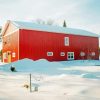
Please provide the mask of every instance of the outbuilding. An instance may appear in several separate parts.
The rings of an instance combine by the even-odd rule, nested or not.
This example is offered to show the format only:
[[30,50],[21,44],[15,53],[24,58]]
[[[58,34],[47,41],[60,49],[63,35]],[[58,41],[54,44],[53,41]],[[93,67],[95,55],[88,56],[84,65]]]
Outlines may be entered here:
[[90,59],[95,59],[95,60],[99,59],[99,39],[97,34],[87,31],[79,29],[68,28],[56,26],[44,25],[38,24],[31,22],[12,21],[9,20],[4,26],[2,32],[3,45],[2,49],[3,57],[3,62],[11,62],[22,59],[27,58],[35,60],[42,59],[46,59],[50,61],[59,61],[74,60],[78,60],[85,59],[83,60]]

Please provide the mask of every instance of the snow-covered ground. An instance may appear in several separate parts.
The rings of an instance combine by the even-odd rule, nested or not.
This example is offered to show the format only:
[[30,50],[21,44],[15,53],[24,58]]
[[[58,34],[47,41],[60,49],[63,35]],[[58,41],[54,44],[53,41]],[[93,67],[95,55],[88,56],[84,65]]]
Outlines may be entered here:
[[[81,61],[83,60],[71,61],[53,62],[49,62],[46,60],[42,59],[35,61],[28,59],[24,59],[14,63],[6,64],[0,63],[0,100],[43,100],[100,100],[100,61],[98,60],[91,60]],[[30,94],[29,87],[28,89],[23,86],[26,84],[30,85],[29,84],[29,76],[30,72],[32,75],[32,90],[33,90]],[[11,72],[10,69],[11,66],[13,66],[16,68],[17,72]],[[36,83],[39,87],[38,88],[38,92],[34,92],[34,86]]]

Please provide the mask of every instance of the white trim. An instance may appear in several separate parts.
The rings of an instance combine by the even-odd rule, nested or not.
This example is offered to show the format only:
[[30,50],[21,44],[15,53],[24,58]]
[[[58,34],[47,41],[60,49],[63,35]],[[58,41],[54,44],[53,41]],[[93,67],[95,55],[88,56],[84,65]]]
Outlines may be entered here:
[[53,56],[53,52],[47,52],[47,56]]
[[19,29],[19,25],[14,22],[11,22],[11,23]]
[[[74,54],[74,52],[67,52],[67,59],[70,60],[74,60]],[[72,58],[71,56],[72,56],[73,56]],[[72,54],[73,55],[71,55],[71,54]],[[70,55],[70,58],[69,57]]]
[[19,36],[20,30],[18,30],[18,61],[19,59],[19,39],[20,37],[19,38],[20,34]]
[[19,31],[19,29],[17,29],[9,33],[7,33],[7,35],[2,36],[4,37],[9,36],[10,35],[17,31]]

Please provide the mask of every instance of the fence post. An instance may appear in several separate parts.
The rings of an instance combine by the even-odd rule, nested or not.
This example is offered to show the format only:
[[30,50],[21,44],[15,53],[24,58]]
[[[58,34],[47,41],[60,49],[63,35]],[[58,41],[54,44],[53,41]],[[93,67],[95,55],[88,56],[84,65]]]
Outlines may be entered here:
[[30,92],[32,92],[31,83],[31,73],[30,76]]

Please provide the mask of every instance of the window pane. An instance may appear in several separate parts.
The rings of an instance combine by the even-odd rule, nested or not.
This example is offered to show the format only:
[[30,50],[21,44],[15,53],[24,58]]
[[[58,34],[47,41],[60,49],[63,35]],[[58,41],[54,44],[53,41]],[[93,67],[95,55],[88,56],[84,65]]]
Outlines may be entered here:
[[73,56],[73,53],[71,53],[71,56]]
[[73,58],[73,56],[70,57]]
[[70,56],[67,57],[70,58]]
[[53,52],[47,52],[47,56],[53,56]]
[[69,46],[69,37],[65,37],[64,40],[65,46]]
[[70,53],[67,54],[70,56]]

